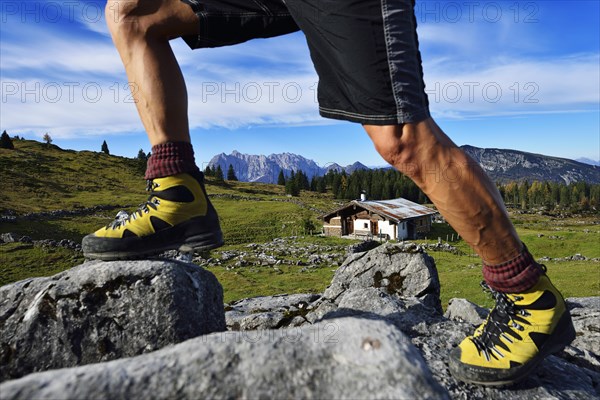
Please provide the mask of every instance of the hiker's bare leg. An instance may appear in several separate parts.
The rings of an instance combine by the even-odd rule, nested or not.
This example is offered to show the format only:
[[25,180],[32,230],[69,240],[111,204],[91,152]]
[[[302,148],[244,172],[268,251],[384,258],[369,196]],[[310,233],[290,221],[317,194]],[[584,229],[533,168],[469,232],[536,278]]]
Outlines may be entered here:
[[124,64],[133,95],[136,101],[136,106],[152,146],[170,141],[190,142],[187,110],[188,100],[184,79],[176,59],[169,44],[169,40],[178,37],[197,33],[199,29],[198,19],[190,7],[179,0],[108,0],[106,7],[106,20],[116,47]]
[[423,191],[435,205],[447,221],[461,236],[483,259],[488,264],[497,264],[510,260],[520,254],[522,244],[509,218],[498,190],[480,166],[451,141],[431,118],[416,124],[381,126],[364,126],[381,156],[389,163],[412,179]]

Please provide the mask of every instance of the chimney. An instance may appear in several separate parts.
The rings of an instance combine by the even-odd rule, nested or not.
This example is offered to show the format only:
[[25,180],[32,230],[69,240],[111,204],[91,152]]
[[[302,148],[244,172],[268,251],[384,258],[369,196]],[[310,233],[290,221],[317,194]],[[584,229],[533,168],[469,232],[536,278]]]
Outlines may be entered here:
[[362,202],[366,201],[367,199],[366,191],[362,190],[364,191],[361,191],[360,200]]

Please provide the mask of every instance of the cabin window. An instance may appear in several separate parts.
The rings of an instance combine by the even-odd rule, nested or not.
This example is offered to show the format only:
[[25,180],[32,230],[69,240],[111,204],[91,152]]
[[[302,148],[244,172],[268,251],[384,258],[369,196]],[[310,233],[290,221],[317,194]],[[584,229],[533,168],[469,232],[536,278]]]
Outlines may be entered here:
[[364,229],[368,229],[369,228],[369,224],[368,223],[364,223]]

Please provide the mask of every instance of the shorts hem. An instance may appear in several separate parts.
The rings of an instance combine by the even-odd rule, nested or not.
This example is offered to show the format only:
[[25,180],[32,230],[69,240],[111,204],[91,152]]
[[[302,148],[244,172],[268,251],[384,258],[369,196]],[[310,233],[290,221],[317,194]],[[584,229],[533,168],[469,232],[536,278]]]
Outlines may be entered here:
[[221,11],[217,9],[208,7],[199,0],[180,0],[185,4],[189,5],[197,16],[199,21],[199,33],[181,37],[192,50],[204,48],[212,48],[233,45],[245,42],[249,40],[278,36],[294,32],[299,29],[295,23],[290,13],[280,10],[275,12],[243,11]]
[[344,120],[365,125],[377,125],[381,126],[386,125],[397,125],[411,123],[418,123],[430,117],[430,113],[428,109],[422,110],[414,113],[399,115],[394,114],[384,115],[375,115],[363,114],[342,110],[319,107],[319,112],[322,117],[331,119]]

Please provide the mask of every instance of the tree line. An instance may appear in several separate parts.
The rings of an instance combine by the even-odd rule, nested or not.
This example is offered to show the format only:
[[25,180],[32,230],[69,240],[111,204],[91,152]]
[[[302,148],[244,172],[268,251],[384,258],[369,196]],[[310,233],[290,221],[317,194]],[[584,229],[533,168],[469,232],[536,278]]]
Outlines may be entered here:
[[[431,202],[414,182],[396,170],[390,169],[357,170],[350,174],[333,170],[321,177],[315,176],[309,181],[305,173],[301,171],[293,172],[288,177],[281,170],[277,184],[285,186],[287,195],[298,196],[301,190],[325,193],[330,191],[336,199],[346,200],[359,199],[363,191],[371,200],[387,200],[401,197],[420,204]],[[574,212],[594,210],[600,210],[600,184],[593,184],[582,182],[568,184],[545,181],[535,181],[531,183],[527,180],[517,182],[497,183],[497,187],[507,207],[523,209],[542,208],[550,210],[564,210]]]
[[544,182],[536,181],[530,183],[527,181],[513,182],[501,185],[497,185],[505,203],[509,207],[525,209],[538,208],[555,209],[566,210],[575,212],[593,210],[600,210],[600,185],[581,182],[567,184],[543,181]]
[[[214,166],[209,166],[205,167],[204,174],[205,176],[214,178],[215,181],[220,182],[224,182],[225,176],[222,169],[220,165]],[[232,164],[229,164],[227,175],[227,181],[239,181],[236,175]]]
[[371,199],[384,200],[402,197],[415,202],[424,203],[428,202],[427,197],[413,182],[404,175],[393,169],[372,169],[370,170],[357,170],[348,175],[345,171],[330,170],[323,176],[314,176],[309,180],[306,174],[302,171],[292,171],[288,177],[281,170],[277,184],[285,186],[287,194],[295,196],[302,190],[324,193],[329,192],[333,194],[334,198],[348,200],[360,198],[363,192]]

